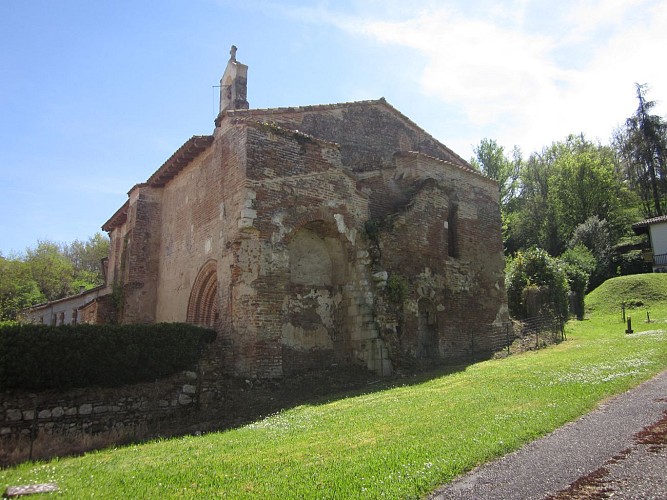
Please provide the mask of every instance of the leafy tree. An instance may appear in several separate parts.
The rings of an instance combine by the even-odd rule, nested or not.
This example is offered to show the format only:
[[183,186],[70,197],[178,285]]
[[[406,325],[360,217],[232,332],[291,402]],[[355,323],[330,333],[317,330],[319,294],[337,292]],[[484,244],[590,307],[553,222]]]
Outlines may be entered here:
[[506,270],[506,280],[510,313],[516,318],[523,319],[535,314],[536,311],[530,311],[529,298],[531,294],[540,296],[539,313],[547,313],[560,318],[566,318],[568,314],[568,298],[569,288],[566,273],[558,260],[552,257],[545,250],[534,248],[524,252],[519,251],[514,258],[509,259]]
[[479,145],[473,148],[475,155],[470,162],[472,166],[488,177],[499,183],[499,201],[503,226],[502,230],[506,251],[510,254],[514,253],[517,246],[513,238],[514,233],[510,230],[520,221],[516,216],[520,192],[519,174],[522,162],[521,152],[517,146],[512,150],[512,159],[508,158],[505,153],[504,147],[499,145],[495,140],[486,138],[481,140]]
[[570,290],[574,295],[575,301],[574,308],[574,312],[579,320],[583,320],[584,310],[584,301],[590,278],[596,267],[597,263],[595,258],[591,252],[583,245],[579,244],[573,248],[566,250],[559,258],[563,265],[563,268],[566,274]]
[[560,235],[566,240],[570,237],[577,226],[593,216],[606,220],[610,226],[617,227],[621,217],[625,191],[617,173],[617,162],[615,152],[609,147],[600,145],[586,140],[583,136],[571,136],[563,142],[557,144],[558,151],[553,176],[551,194],[558,220]]
[[473,148],[475,155],[471,160],[471,164],[488,177],[498,182],[499,186],[501,210],[506,211],[518,194],[519,182],[519,170],[521,162],[521,153],[517,146],[512,151],[513,159],[507,159],[503,146],[498,145],[496,141],[492,139],[485,138],[481,140],[479,145]]
[[563,141],[556,142],[541,152],[532,154],[526,162],[522,163],[520,173],[521,195],[516,204],[516,211],[506,217],[511,223],[506,248],[528,248],[535,246],[546,249],[551,255],[559,255],[564,250],[576,227],[593,215],[598,215],[614,223],[610,226],[615,229],[615,234],[626,227],[623,222],[624,205],[627,198],[627,192],[618,178],[616,156],[611,148],[588,141],[581,135],[577,136],[571,135]]
[[26,249],[24,255],[7,258],[0,255],[0,321],[16,319],[18,311],[44,301],[55,300],[78,292],[80,287],[90,288],[105,283],[100,260],[107,256],[109,251],[109,239],[98,233],[84,242],[76,240],[67,246],[48,241],[39,241],[36,247]]
[[38,285],[32,278],[29,267],[23,261],[8,259],[0,256],[0,321],[15,320],[19,312],[23,309],[44,301],[45,297],[40,291]]
[[40,290],[49,301],[58,299],[73,293],[74,267],[72,263],[65,255],[61,246],[53,242],[47,241],[38,241],[37,247],[33,249],[29,247],[26,251],[25,262],[29,269],[33,280],[38,284]]
[[665,215],[667,206],[667,122],[659,116],[650,114],[656,102],[646,100],[647,85],[636,84],[636,93],[639,104],[634,114],[626,120],[625,127],[615,133],[614,142],[623,162],[623,169],[627,179],[640,196],[642,201],[645,217]]
[[512,253],[518,250],[534,247],[545,248],[550,254],[558,255],[560,247],[555,212],[549,196],[551,184],[550,180],[553,174],[554,164],[552,152],[548,149],[544,149],[541,153],[532,153],[526,162],[522,162],[520,170],[520,197],[517,201],[515,209],[507,215],[508,227],[505,244],[508,252]]
[[30,274],[30,278],[36,283],[40,292],[46,300],[55,300],[78,292],[80,287],[89,288],[105,283],[101,265],[101,259],[107,256],[109,251],[109,240],[102,233],[98,233],[84,242],[76,240],[70,244],[59,244],[48,240],[38,241],[37,247],[26,249],[25,254],[22,258],[18,259],[24,263]]
[[104,278],[101,266],[101,260],[109,255],[109,239],[99,232],[84,242],[77,240],[63,247],[63,254],[71,261],[74,268],[74,283],[75,287],[83,286],[89,288],[98,285],[103,284]]
[[589,290],[594,289],[607,279],[613,275],[612,268],[612,241],[609,226],[606,220],[600,219],[596,216],[592,216],[576,227],[568,246],[574,248],[581,245],[587,248],[591,253],[595,259],[596,263],[595,267],[591,274],[590,279]]

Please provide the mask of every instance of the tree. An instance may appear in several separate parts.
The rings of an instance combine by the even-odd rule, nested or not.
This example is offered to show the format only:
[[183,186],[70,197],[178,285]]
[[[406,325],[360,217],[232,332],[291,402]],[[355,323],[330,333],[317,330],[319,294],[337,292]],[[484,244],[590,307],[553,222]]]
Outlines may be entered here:
[[627,193],[619,179],[615,153],[611,148],[589,141],[582,135],[570,135],[563,141],[554,142],[551,146],[531,155],[527,161],[522,163],[520,173],[521,195],[516,204],[516,212],[507,215],[507,220],[512,222],[506,243],[507,248],[513,246],[518,249],[535,246],[545,249],[553,256],[562,254],[576,227],[594,215],[599,215],[609,222],[615,234],[624,229],[623,214]]
[[617,158],[613,149],[587,140],[582,135],[576,136],[571,135],[564,141],[556,144],[557,150],[550,193],[558,221],[560,236],[566,241],[570,238],[576,227],[593,216],[606,220],[612,230],[617,233],[624,225],[621,217],[626,191],[618,175]]
[[19,260],[11,260],[0,256],[0,321],[13,320],[17,319],[18,313],[23,309],[44,301],[45,297],[40,291],[37,283],[32,278],[30,269],[25,263]]
[[25,262],[29,269],[33,280],[38,284],[40,290],[48,301],[59,299],[75,292],[73,284],[74,276],[74,266],[70,260],[65,256],[61,246],[53,242],[47,241],[38,241],[37,247],[33,249],[29,248],[26,251]]
[[607,279],[613,275],[611,267],[612,259],[612,239],[607,221],[596,216],[592,216],[576,227],[568,244],[569,248],[575,248],[580,245],[586,247],[591,253],[595,259],[595,266],[590,276],[589,290],[594,289]]
[[[522,319],[539,314],[548,314],[560,318],[566,318],[568,314],[568,298],[569,288],[566,275],[559,261],[540,248],[535,248],[522,252],[518,252],[514,258],[509,260],[506,271],[506,279],[508,298],[508,303],[511,315],[516,318]],[[531,310],[531,296],[537,299],[533,305]]]
[[78,292],[81,286],[89,288],[105,283],[100,261],[109,254],[109,239],[99,232],[84,242],[76,240],[70,244],[60,244],[45,240],[39,241],[36,247],[26,249],[24,255],[7,258],[0,256],[0,320],[8,318],[13,319],[20,310],[40,302],[56,300]]
[[63,247],[63,254],[71,261],[74,268],[74,279],[76,287],[81,286],[88,288],[102,284],[104,280],[101,264],[102,259],[109,255],[109,239],[101,233],[98,232],[85,242],[76,240],[70,244]]
[[615,133],[614,142],[623,162],[623,169],[627,179],[642,199],[645,217],[665,215],[667,206],[667,122],[659,116],[650,114],[655,105],[655,101],[647,101],[646,96],[649,87],[645,84],[636,84],[636,93],[639,104],[634,114],[626,120],[625,127]]
[[499,183],[501,210],[506,211],[517,196],[519,184],[519,169],[521,162],[521,153],[517,146],[513,149],[513,159],[508,159],[505,155],[503,146],[498,145],[496,141],[492,139],[485,138],[480,141],[480,145],[473,148],[475,155],[471,160],[471,164],[485,175]]
[[584,303],[586,292],[588,288],[590,277],[596,268],[597,262],[591,251],[581,244],[576,245],[576,246],[565,251],[559,258],[566,274],[570,290],[574,295],[574,312],[579,320],[583,320],[584,312]]
[[532,153],[527,161],[521,163],[519,175],[520,189],[520,195],[511,212],[507,215],[508,227],[505,244],[508,252],[512,253],[521,249],[527,249],[533,247],[539,247],[545,249],[552,255],[560,254],[560,242],[557,229],[556,218],[553,205],[549,196],[551,185],[550,181],[554,167],[553,151],[545,147],[541,153]]

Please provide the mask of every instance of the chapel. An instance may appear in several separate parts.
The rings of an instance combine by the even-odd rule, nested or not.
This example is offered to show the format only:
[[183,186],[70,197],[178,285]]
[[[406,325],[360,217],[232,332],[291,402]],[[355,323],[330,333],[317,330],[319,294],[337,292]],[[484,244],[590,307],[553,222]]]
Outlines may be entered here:
[[357,364],[386,376],[396,369],[489,356],[503,345],[497,334],[509,320],[504,279],[504,266],[498,186],[450,149],[430,135],[382,98],[368,101],[269,109],[251,109],[247,99],[248,67],[237,60],[234,46],[220,83],[220,107],[212,135],[192,136],[145,181],[132,187],[124,204],[102,226],[112,239],[104,286],[79,297],[74,309],[65,300],[61,322],[82,322],[119,321],[123,323],[187,322],[217,330],[217,339],[212,347],[221,372],[244,377],[275,378],[331,365]]

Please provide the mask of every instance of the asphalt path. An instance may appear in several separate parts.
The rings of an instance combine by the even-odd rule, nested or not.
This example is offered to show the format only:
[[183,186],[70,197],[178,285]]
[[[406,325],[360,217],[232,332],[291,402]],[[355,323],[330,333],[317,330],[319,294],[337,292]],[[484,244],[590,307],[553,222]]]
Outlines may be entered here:
[[509,455],[474,470],[433,493],[430,498],[439,500],[450,499],[598,499],[602,498],[639,499],[667,499],[667,370],[652,379],[627,392],[606,401],[594,411]]

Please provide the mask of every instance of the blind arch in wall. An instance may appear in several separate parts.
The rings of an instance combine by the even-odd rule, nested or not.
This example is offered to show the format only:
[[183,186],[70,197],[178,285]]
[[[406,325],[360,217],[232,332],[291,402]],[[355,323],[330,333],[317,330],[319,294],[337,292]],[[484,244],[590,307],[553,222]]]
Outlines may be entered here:
[[187,316],[186,322],[208,328],[215,328],[219,316],[218,293],[217,266],[217,261],[213,260],[209,260],[201,268],[193,285],[188,305]]

